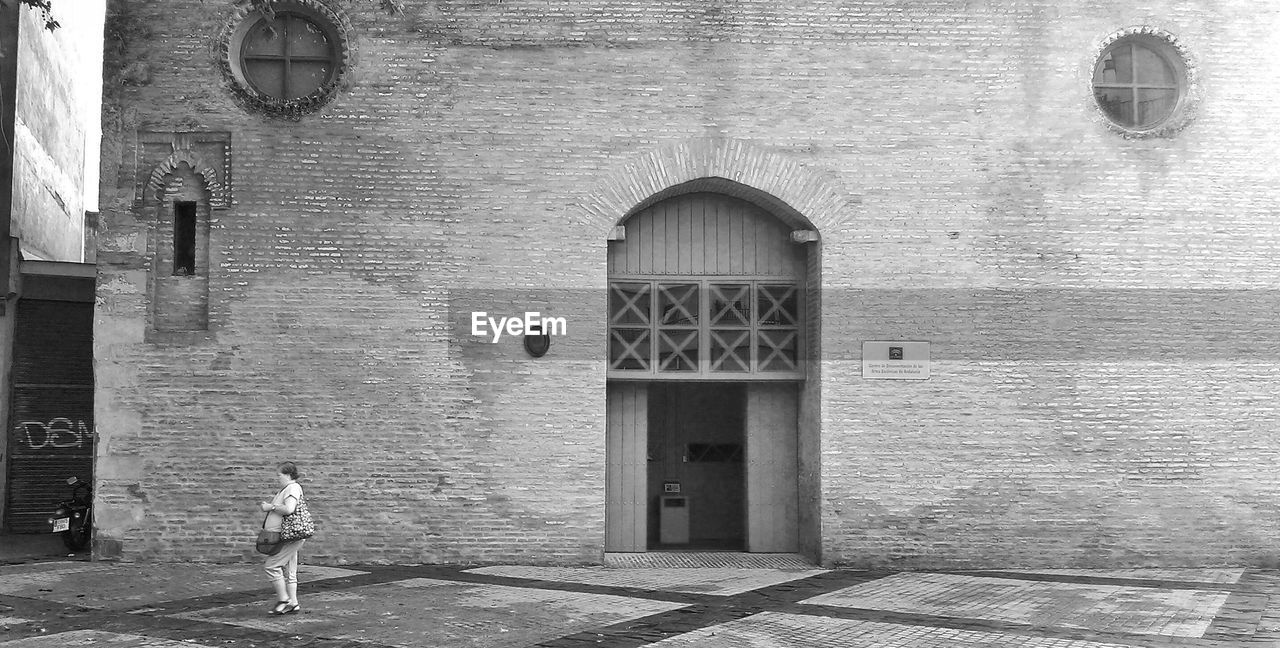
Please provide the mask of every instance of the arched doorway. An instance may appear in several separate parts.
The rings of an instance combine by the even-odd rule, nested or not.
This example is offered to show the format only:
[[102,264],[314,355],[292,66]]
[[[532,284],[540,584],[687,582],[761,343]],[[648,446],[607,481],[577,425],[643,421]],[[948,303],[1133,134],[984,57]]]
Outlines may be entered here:
[[630,214],[608,247],[609,308],[606,552],[635,552],[659,549],[704,549],[759,552],[795,552],[801,549],[799,438],[801,391],[807,375],[806,354],[810,336],[806,299],[811,250],[791,236],[796,227],[753,201],[718,191],[697,190],[656,197]]

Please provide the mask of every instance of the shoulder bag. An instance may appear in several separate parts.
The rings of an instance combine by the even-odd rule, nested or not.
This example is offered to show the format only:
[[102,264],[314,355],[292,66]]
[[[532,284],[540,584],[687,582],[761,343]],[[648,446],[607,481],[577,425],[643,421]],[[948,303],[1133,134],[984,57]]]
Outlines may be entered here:
[[282,542],[290,542],[312,537],[316,530],[312,517],[306,504],[305,497],[300,497],[293,513],[283,516],[279,538]]
[[257,535],[255,546],[257,552],[267,555],[273,555],[277,553],[282,545],[281,532],[277,531],[269,531],[265,529],[265,523],[268,518],[264,516],[262,526]]
[[281,533],[278,531],[269,531],[265,529],[265,524],[270,515],[268,511],[263,520],[262,524],[255,541],[255,548],[257,552],[267,555],[272,555],[276,554],[284,543],[281,538]]

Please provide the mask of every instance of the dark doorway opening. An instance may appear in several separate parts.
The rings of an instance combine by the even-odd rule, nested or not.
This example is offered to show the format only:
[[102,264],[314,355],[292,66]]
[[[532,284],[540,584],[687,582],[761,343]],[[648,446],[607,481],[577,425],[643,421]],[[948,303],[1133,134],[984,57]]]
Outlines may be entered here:
[[740,551],[745,549],[745,433],[746,387],[741,383],[654,382],[648,388],[648,549]]

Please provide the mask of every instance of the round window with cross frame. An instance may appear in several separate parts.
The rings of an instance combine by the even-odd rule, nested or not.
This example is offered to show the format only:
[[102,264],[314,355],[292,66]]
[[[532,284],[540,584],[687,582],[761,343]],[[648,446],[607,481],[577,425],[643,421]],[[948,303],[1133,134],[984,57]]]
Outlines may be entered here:
[[1185,121],[1191,86],[1191,66],[1185,51],[1173,36],[1162,31],[1146,28],[1135,28],[1120,32],[1107,39],[1094,65],[1092,76],[1093,96],[1099,108],[1113,127],[1128,135],[1160,134],[1181,126]]
[[349,23],[343,15],[320,0],[265,0],[241,3],[224,33],[223,46],[224,71],[233,91],[248,107],[279,116],[296,117],[315,111],[333,99],[343,75],[350,66],[350,45],[347,36]]

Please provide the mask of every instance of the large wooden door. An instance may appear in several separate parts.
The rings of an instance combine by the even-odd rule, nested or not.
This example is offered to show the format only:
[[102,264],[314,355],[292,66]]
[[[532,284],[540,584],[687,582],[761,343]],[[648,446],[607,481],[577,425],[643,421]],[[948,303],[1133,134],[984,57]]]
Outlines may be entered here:
[[748,552],[798,552],[798,459],[797,452],[798,390],[795,384],[756,383],[748,386],[746,433]]
[[648,389],[646,383],[610,383],[607,388],[606,471],[606,552],[644,552],[647,548],[647,467]]
[[[647,526],[660,518],[653,510],[646,520],[646,506],[658,502],[658,475],[648,474],[655,483],[646,489],[646,453],[651,426],[656,446],[678,448],[675,457],[699,456],[706,465],[677,467],[660,473],[662,480],[684,481],[691,531],[711,542],[726,539],[753,552],[792,552],[798,550],[797,508],[798,504],[797,434],[798,386],[804,379],[807,249],[790,241],[791,226],[754,203],[722,194],[699,192],[670,197],[638,211],[624,221],[624,233],[608,244],[608,475],[606,551],[645,551]],[[736,394],[733,401],[747,406],[707,405],[697,412],[681,408],[645,413],[650,388],[660,403],[696,402],[701,394]],[[738,420],[707,422],[731,409]],[[702,390],[689,386],[699,380],[712,387]],[[721,515],[725,506],[736,510],[736,517]]]

